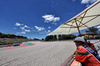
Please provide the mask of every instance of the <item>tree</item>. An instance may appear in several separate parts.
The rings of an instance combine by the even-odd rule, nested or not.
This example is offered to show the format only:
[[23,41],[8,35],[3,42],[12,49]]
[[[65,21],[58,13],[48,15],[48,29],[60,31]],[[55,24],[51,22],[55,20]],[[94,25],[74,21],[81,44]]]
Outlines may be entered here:
[[62,35],[58,35],[58,40],[62,40]]
[[4,34],[0,32],[0,38],[23,38],[27,39],[27,37],[19,36],[17,36],[13,34]]
[[91,28],[88,28],[90,33],[94,35],[97,34],[99,33],[97,33],[98,29],[99,28],[93,27],[89,27]]
[[62,35],[62,40],[64,40],[68,39],[68,36],[66,35]]
[[53,41],[53,35],[49,35],[51,36],[46,36],[45,41]]
[[73,39],[77,36],[70,34],[68,35],[62,35],[61,38],[62,40],[66,40]]
[[42,41],[44,41],[44,38],[42,38]]
[[56,39],[57,41],[57,36],[55,34],[53,37],[54,42]]
[[88,30],[86,32],[86,34],[91,35],[94,37],[94,35],[97,35],[98,34],[97,30],[98,32],[98,28],[94,27],[92,27],[88,28]]
[[100,39],[100,36],[97,36],[96,39]]
[[[64,40],[73,39],[77,36],[73,35],[69,34],[71,35],[58,35],[58,40]],[[55,34],[54,36],[52,35],[48,36],[46,36],[45,41],[53,41],[57,40],[57,36]]]
[[45,41],[49,41],[49,36],[46,36]]
[[12,35],[11,33],[10,38],[12,38],[16,37],[13,33]]
[[53,41],[53,35],[50,35],[49,38],[50,41]]
[[2,38],[2,33],[0,31],[0,38]]
[[70,34],[69,36],[70,38],[68,39],[75,39],[76,37],[76,35],[74,35]]

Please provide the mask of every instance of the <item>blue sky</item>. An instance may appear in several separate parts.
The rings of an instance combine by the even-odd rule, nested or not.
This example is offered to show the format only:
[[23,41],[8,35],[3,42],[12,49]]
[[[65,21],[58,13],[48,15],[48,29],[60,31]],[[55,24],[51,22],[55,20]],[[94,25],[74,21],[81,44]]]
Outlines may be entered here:
[[42,39],[40,38],[45,38],[47,34],[51,32],[59,26],[64,23],[68,20],[70,19],[82,11],[96,1],[98,0],[0,0],[0,32],[7,34],[13,34],[18,35],[25,36],[29,38],[37,38]]

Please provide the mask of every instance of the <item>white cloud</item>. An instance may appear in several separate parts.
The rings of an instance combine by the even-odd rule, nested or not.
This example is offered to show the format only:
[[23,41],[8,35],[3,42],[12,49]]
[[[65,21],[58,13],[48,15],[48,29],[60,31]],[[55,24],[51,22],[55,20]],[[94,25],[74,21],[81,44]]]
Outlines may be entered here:
[[54,24],[57,25],[57,23]]
[[[15,26],[18,26],[22,31],[20,32],[16,32],[19,34],[26,34],[26,32],[31,32],[31,30],[29,30],[30,27],[26,25],[16,22]],[[15,27],[13,28],[16,29]]]
[[25,29],[25,32],[30,32],[30,30]]
[[58,24],[54,22],[52,24],[56,25]]
[[26,24],[24,27],[29,28],[31,27],[28,27]]
[[24,27],[19,27],[23,30],[26,28]]
[[97,1],[98,0],[90,0],[90,3],[93,3]]
[[21,24],[20,23],[16,23],[15,26],[21,26]]
[[86,4],[89,3],[90,0],[82,0],[81,2],[82,4]]
[[97,26],[99,33],[100,31],[100,26]]
[[26,25],[22,26],[24,27],[19,27],[23,30],[27,30],[24,28],[31,28]]
[[34,27],[39,31],[45,30],[45,28],[36,26]]
[[41,17],[44,18],[46,23],[53,22],[51,21],[55,22],[60,20],[60,17],[54,17],[54,15],[45,15]]
[[58,17],[54,17],[53,20],[55,22],[60,20],[60,18]]
[[26,32],[21,32],[22,34],[26,34]]
[[23,31],[21,32],[15,32],[18,34],[25,34],[27,33]]
[[82,0],[81,3],[83,4],[87,4],[96,2],[98,0]]
[[91,4],[87,4],[86,7],[89,7],[90,5]]
[[51,32],[49,29],[48,32]]
[[98,29],[100,29],[100,26],[97,26]]
[[81,0],[81,4],[86,4],[86,7],[88,7],[93,3],[97,1],[98,0]]
[[52,27],[47,27],[50,29]]

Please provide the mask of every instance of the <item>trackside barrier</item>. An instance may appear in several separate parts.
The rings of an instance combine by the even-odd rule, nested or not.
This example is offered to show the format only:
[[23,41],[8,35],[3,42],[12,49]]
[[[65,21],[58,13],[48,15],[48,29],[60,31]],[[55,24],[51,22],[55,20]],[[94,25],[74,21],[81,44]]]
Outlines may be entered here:
[[73,54],[60,66],[71,66],[69,65],[73,62],[74,58],[74,54]]
[[80,62],[76,61],[75,62],[74,56],[76,52],[76,51],[63,63],[61,66],[82,66]]

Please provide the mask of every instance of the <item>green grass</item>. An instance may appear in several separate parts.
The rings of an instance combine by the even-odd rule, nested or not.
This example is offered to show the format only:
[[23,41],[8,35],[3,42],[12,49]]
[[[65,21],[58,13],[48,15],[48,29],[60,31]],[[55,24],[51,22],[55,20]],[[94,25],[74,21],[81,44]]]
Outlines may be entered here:
[[32,44],[35,44],[31,42],[29,42]]
[[[13,44],[6,44],[4,45],[0,45],[0,47],[9,46],[9,45],[13,45]],[[16,44],[22,44],[22,42],[17,42],[19,43],[14,43],[14,45]],[[1,42],[1,44],[2,44],[2,43]]]
[[7,45],[0,45],[0,47],[9,46]]

